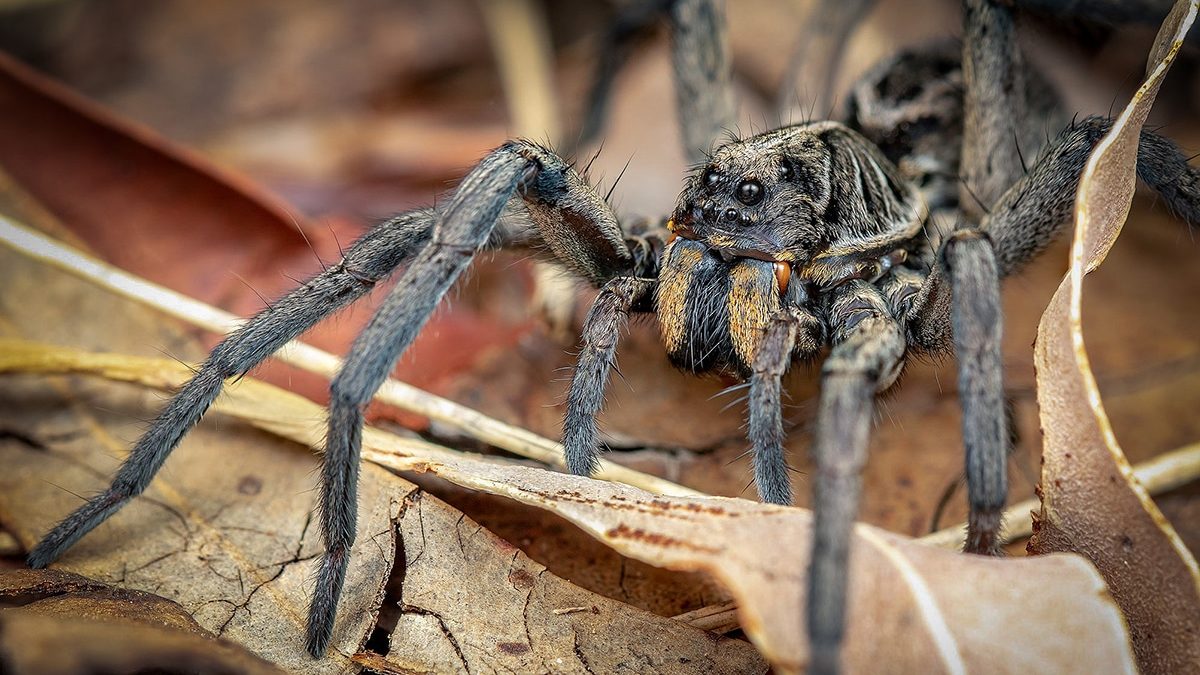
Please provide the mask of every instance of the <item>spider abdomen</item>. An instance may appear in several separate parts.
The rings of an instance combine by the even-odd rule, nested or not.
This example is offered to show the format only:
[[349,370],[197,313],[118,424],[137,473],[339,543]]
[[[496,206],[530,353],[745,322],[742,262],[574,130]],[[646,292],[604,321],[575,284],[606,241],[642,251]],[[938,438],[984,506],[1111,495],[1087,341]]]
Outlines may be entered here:
[[694,373],[717,371],[748,377],[751,372],[755,352],[768,321],[782,306],[773,263],[750,258],[733,258],[727,261],[703,243],[680,238],[672,242],[667,248],[657,290],[656,300],[662,338],[669,358],[676,367]]

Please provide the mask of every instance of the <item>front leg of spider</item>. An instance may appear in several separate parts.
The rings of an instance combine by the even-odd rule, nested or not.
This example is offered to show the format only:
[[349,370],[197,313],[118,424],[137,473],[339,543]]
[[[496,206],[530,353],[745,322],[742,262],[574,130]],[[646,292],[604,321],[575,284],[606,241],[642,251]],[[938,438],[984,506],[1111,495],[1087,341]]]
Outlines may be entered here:
[[570,167],[550,150],[525,142],[510,142],[490,154],[466,177],[436,223],[431,240],[412,263],[386,301],[356,339],[344,365],[331,384],[331,398],[321,494],[321,525],[326,548],[319,570],[309,614],[307,648],[314,657],[323,654],[331,640],[338,598],[343,584],[356,527],[356,493],[364,409],[406,347],[411,343],[443,296],[490,237],[503,208],[515,194],[519,196],[542,248],[571,272],[599,286],[613,278],[655,268],[656,259],[634,253],[654,248],[642,240],[633,251],[606,202]]
[[776,313],[766,327],[754,359],[748,403],[748,437],[751,443],[755,485],[763,502],[787,505],[792,504],[793,496],[784,449],[785,433],[782,412],[782,378],[795,358],[810,358],[824,345],[824,325],[814,313],[805,307],[807,299],[795,290],[800,287],[789,285],[783,289],[787,305]]
[[325,653],[332,636],[337,604],[344,581],[357,523],[357,485],[364,409],[403,352],[423,326],[438,303],[487,240],[501,212],[518,187],[536,177],[539,165],[510,143],[491,153],[468,174],[435,224],[431,241],[422,249],[378,311],[355,340],[343,366],[331,384],[328,430],[323,461],[320,504],[321,530],[326,548],[319,569],[309,612],[306,646],[315,658]]
[[865,462],[876,393],[890,386],[900,372],[906,348],[904,333],[879,288],[862,280],[851,280],[834,290],[828,300],[829,320],[834,346],[822,369],[821,393],[812,455],[816,468],[814,487],[814,532],[808,583],[807,622],[811,648],[810,671],[816,673],[838,672],[839,651],[844,631],[850,540],[861,492],[861,474]]

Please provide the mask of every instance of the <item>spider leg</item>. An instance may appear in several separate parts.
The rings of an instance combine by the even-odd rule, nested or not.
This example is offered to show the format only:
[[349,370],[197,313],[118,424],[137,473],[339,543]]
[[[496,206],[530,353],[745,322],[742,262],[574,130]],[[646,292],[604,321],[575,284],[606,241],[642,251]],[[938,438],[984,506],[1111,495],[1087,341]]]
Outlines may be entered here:
[[793,306],[780,310],[768,324],[755,356],[750,383],[748,434],[751,443],[755,482],[763,502],[790,505],[793,497],[784,450],[785,434],[783,424],[781,399],[782,379],[796,352],[807,355],[816,354],[823,344],[823,327],[818,318],[804,309]]
[[731,69],[724,0],[675,0],[670,8],[671,46],[675,78],[676,106],[682,131],[685,156],[690,163],[697,164],[704,162],[715,141],[724,133],[732,129],[735,121],[735,112],[731,84]]
[[834,98],[833,84],[849,37],[866,15],[872,10],[876,0],[821,0],[812,5],[803,20],[803,28],[792,52],[777,103],[781,119],[786,123],[795,123],[815,119],[832,118],[837,102]]
[[589,475],[598,469],[598,432],[595,418],[603,403],[604,389],[615,360],[615,355],[621,332],[627,326],[629,313],[640,306],[644,307],[652,297],[655,284],[655,279],[631,277],[618,277],[605,284],[588,314],[583,327],[582,346],[569,390],[562,442],[568,469],[577,475]]
[[574,150],[591,142],[599,136],[608,110],[609,102],[616,76],[634,50],[635,43],[652,31],[673,0],[637,0],[617,7],[617,13],[610,23],[602,40],[594,70],[585,108],[585,117],[573,145],[568,154],[574,154]]
[[[644,268],[657,268],[653,237],[627,240],[607,204],[573,169],[551,151],[524,141],[513,141],[490,153],[468,174],[439,218],[429,244],[418,254],[397,285],[355,341],[342,368],[331,384],[331,398],[321,494],[321,521],[326,550],[320,566],[308,620],[307,649],[315,657],[323,653],[331,640],[337,605],[356,531],[356,492],[364,408],[447,291],[481,248],[494,238],[497,222],[508,201],[518,193],[542,246],[571,271],[596,284]],[[621,286],[618,277],[604,288]]]
[[[1093,148],[1111,127],[1111,120],[1092,115],[1066,128],[1043,150],[1034,164],[1000,199],[980,223],[979,229],[990,237],[994,249],[998,274],[1003,278],[1015,273],[1052,243],[1071,220],[1079,179]],[[1200,168],[1189,166],[1181,151],[1170,140],[1144,129],[1139,142],[1137,170],[1139,177],[1162,196],[1171,210],[1192,226],[1200,226]],[[941,264],[932,268],[907,317],[910,343],[928,351],[943,351],[951,345],[950,280]]]
[[670,27],[672,60],[675,76],[675,98],[685,157],[692,164],[702,163],[720,135],[733,127],[736,116],[731,85],[732,72],[725,18],[725,0],[634,0],[621,9],[605,37],[601,55],[597,63],[588,100],[586,116],[572,150],[590,141],[600,133],[615,75],[628,55],[630,44],[639,34],[646,32],[659,15],[665,13]]
[[257,314],[239,329],[223,340],[212,352],[195,376],[176,393],[131,451],[110,486],[60,522],[30,552],[27,563],[36,568],[45,567],[132,498],[142,493],[186,432],[201,418],[220,392],[226,379],[249,371],[276,350],[320,320],[363,295],[428,240],[433,221],[432,211],[420,210],[393,217],[366,234],[347,250],[343,259]]
[[861,473],[865,463],[875,393],[889,386],[900,372],[906,347],[904,334],[879,290],[864,281],[850,281],[832,291],[829,314],[834,346],[822,369],[822,382],[813,455],[816,471],[814,491],[814,527],[808,585],[807,623],[811,649],[810,673],[829,673],[838,671],[839,649],[844,632],[850,540],[861,493]]
[[963,0],[964,26],[962,65],[965,89],[963,98],[964,118],[961,164],[960,204],[966,214],[975,222],[994,204],[1023,172],[1017,140],[1025,138],[1019,128],[1028,110],[1021,53],[1016,43],[1015,24],[1012,8],[994,0]]
[[952,289],[952,317],[954,349],[958,363],[958,389],[963,412],[962,420],[969,512],[966,552],[995,555],[1000,552],[999,530],[1007,493],[1007,459],[1010,437],[1003,383],[1003,368],[1001,351],[1002,307],[1000,296],[1000,278],[995,251],[986,234],[975,230],[959,230],[944,243],[942,254]]
[[321,528],[326,548],[320,565],[308,619],[307,650],[316,658],[324,653],[332,636],[336,609],[356,532],[357,512],[356,495],[364,409],[401,354],[424,325],[430,314],[476,253],[487,242],[504,207],[522,182],[529,182],[536,177],[539,164],[528,156],[518,144],[508,143],[487,156],[467,175],[438,219],[431,241],[422,249],[385,301],[355,340],[342,367],[331,383],[331,396],[321,489]]

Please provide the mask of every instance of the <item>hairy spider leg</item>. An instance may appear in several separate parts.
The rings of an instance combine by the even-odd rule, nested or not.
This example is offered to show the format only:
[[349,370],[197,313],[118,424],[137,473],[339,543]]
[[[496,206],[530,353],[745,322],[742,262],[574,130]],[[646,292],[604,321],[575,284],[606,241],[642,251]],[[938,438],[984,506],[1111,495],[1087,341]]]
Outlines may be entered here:
[[725,16],[725,0],[636,0],[622,6],[601,42],[601,56],[597,61],[588,95],[586,113],[575,143],[576,148],[597,138],[602,128],[616,74],[628,57],[633,42],[638,36],[649,32],[661,17],[666,17],[671,39],[671,57],[674,74],[676,112],[681,131],[684,154],[689,163],[701,163],[718,138],[733,128],[736,120],[732,86],[732,68]]
[[467,175],[436,222],[431,240],[418,254],[374,316],[356,338],[343,365],[331,384],[331,397],[321,485],[321,525],[325,547],[309,611],[306,647],[315,658],[324,653],[332,637],[336,610],[356,532],[357,514],[357,487],[364,408],[446,292],[487,241],[503,209],[520,184],[536,178],[538,164],[517,151],[515,144],[507,144],[488,155]]
[[998,555],[1001,550],[1000,532],[1002,512],[1007,498],[1007,457],[1010,437],[1003,383],[1003,367],[1001,350],[1002,310],[1000,283],[995,251],[987,235],[976,230],[963,230],[953,234],[943,245],[942,261],[948,271],[952,292],[952,335],[958,366],[958,390],[961,407],[969,513],[965,552]]
[[654,249],[638,239],[627,240],[609,206],[564,160],[546,148],[524,141],[511,141],[489,154],[467,175],[436,223],[430,243],[419,253],[398,284],[355,341],[342,368],[331,384],[330,414],[322,488],[322,529],[326,545],[309,614],[307,649],[315,657],[323,653],[331,640],[337,604],[355,534],[356,506],[355,499],[364,408],[442,298],[480,249],[489,241],[503,209],[515,194],[521,196],[542,253],[594,284],[603,284],[615,275],[656,268],[657,261],[644,255]]
[[676,109],[681,129],[686,160],[694,164],[703,162],[719,137],[733,128],[736,120],[732,89],[732,70],[724,0],[675,0],[670,7],[671,50],[674,73]]
[[783,377],[792,361],[799,355],[803,358],[813,358],[825,343],[825,328],[820,319],[809,310],[793,303],[781,308],[768,324],[754,358],[748,405],[748,435],[752,448],[752,460],[756,487],[763,502],[788,505],[792,503],[793,496],[784,447],[786,436],[783,423],[781,394]]
[[619,277],[607,282],[589,311],[583,327],[580,351],[568,394],[566,414],[564,420],[562,441],[568,470],[579,475],[590,475],[598,469],[599,442],[596,417],[603,404],[605,388],[611,371],[615,364],[615,356],[621,334],[627,325],[630,311],[650,311],[656,283],[652,278]]
[[960,159],[959,206],[970,221],[977,222],[1023,173],[1019,149],[1022,143],[1042,132],[1038,127],[1045,118],[1030,114],[1032,101],[1027,97],[1026,70],[1016,39],[1016,26],[1012,7],[993,0],[963,0],[962,70],[964,83],[963,104],[963,136]]
[[813,543],[809,575],[806,617],[810,642],[809,672],[837,672],[845,621],[845,603],[851,535],[860,500],[862,470],[865,465],[875,394],[891,385],[900,371],[906,348],[904,332],[879,289],[863,280],[852,280],[833,290],[829,299],[829,319],[833,348],[823,364],[815,440],[811,451],[815,462]]
[[193,378],[176,393],[137,442],[110,485],[54,527],[31,551],[27,560],[32,567],[45,568],[72,545],[114,513],[133,497],[141,494],[184,435],[200,418],[219,394],[226,379],[243,375],[280,347],[327,316],[365,294],[414,251],[426,243],[433,220],[432,211],[424,210],[402,214],[379,225],[347,250],[342,261],[315,276],[268,307],[217,345]]

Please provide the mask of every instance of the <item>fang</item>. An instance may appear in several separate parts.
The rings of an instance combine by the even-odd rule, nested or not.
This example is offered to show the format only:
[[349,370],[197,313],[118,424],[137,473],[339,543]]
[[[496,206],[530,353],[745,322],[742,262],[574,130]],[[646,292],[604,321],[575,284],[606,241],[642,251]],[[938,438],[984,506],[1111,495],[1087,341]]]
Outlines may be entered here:
[[774,268],[775,276],[780,294],[785,295],[788,288],[792,269],[790,264],[785,262],[774,262]]

